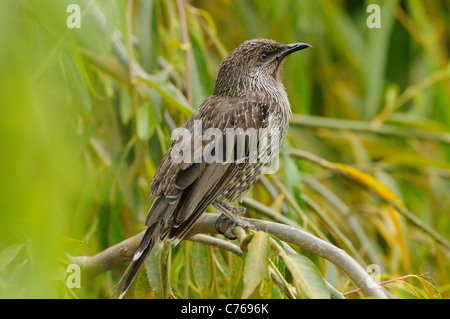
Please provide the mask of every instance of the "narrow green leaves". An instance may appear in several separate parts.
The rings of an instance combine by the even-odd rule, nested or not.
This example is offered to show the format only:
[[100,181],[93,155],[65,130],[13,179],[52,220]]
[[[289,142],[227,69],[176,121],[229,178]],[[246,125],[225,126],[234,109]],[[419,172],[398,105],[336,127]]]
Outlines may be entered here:
[[165,83],[161,83],[156,77],[141,75],[141,80],[160,93],[163,98],[168,102],[175,106],[179,111],[185,115],[190,116],[193,114],[193,108],[189,104],[189,103],[182,93],[170,82]]
[[22,249],[25,245],[23,244],[14,244],[7,247],[0,252],[0,271],[10,264],[17,256]]
[[123,87],[120,90],[120,91],[119,112],[121,121],[124,125],[128,124],[132,116],[132,100],[129,92],[127,88]]
[[245,258],[244,264],[243,285],[242,298],[248,298],[255,289],[266,276],[268,271],[270,248],[270,242],[269,235],[259,230],[254,236],[248,247],[248,251]]
[[145,269],[147,273],[147,278],[152,290],[153,290],[157,299],[167,299],[169,296],[169,289],[168,276],[167,259],[168,247],[161,248],[156,247],[150,252],[149,256],[145,262]]
[[329,299],[330,297],[329,292],[326,286],[325,282],[316,266],[312,262],[312,261],[305,257],[300,255],[289,254],[282,252],[281,256],[285,264],[292,276],[299,297],[310,299]]
[[144,141],[148,141],[153,134],[155,130],[156,125],[155,120],[154,113],[149,104],[145,104],[140,106],[137,113],[137,135],[140,140]]
[[152,73],[157,65],[158,43],[159,38],[158,33],[157,26],[158,28],[157,20],[156,5],[155,1],[151,0],[140,1],[139,19],[138,28],[140,43],[141,52],[142,66],[147,73]]
[[194,242],[192,246],[191,256],[191,260],[192,268],[195,274],[195,280],[201,296],[203,298],[208,297],[208,288],[210,284],[212,276],[211,275],[211,258],[208,245],[207,245]]

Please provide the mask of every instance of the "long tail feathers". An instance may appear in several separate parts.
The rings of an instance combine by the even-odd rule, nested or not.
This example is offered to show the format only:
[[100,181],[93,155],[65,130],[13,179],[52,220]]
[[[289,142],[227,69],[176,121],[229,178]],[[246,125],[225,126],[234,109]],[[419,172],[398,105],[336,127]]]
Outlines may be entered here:
[[114,292],[112,296],[114,299],[114,297],[121,286],[122,286],[121,293],[120,291],[119,300],[123,297],[131,285],[139,270],[149,253],[152,249],[158,239],[164,224],[163,222],[157,222],[147,228],[139,247],[135,253],[131,262],[125,271],[123,275],[117,284]]

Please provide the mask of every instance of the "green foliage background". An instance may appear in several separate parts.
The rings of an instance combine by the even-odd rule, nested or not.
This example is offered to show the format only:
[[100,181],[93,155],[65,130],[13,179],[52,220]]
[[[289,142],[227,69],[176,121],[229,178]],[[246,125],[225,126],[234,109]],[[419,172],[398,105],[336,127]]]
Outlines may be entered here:
[[[449,297],[449,250],[411,222],[390,200],[393,195],[380,185],[384,184],[395,194],[394,200],[448,241],[450,230],[450,79],[449,50],[450,6],[448,1],[331,1],[327,0],[207,1],[144,0],[124,1],[1,0],[0,5],[0,219],[0,296],[4,298],[102,298],[109,294],[124,268],[108,272],[69,290],[65,284],[67,259],[64,253],[91,256],[143,230],[143,223],[149,208],[149,185],[159,161],[170,144],[171,128],[180,126],[212,91],[220,60],[245,39],[264,37],[283,43],[306,42],[314,47],[288,58],[282,76],[292,105],[293,119],[281,157],[279,174],[265,176],[244,202],[250,217],[273,220],[267,209],[283,214],[283,218],[344,249],[361,264],[380,264],[386,289],[399,298],[430,298]],[[169,253],[170,290],[162,292],[152,285],[152,263],[148,262],[137,281],[134,297],[215,298],[250,297],[287,298],[266,274],[250,293],[242,258],[212,246],[184,241]],[[314,263],[307,269],[315,269],[342,293],[356,288],[334,264],[296,249]],[[368,29],[366,7],[373,2],[381,5],[381,29]],[[67,6],[73,2],[81,7],[81,29],[67,28]],[[268,254],[266,245],[262,248],[290,285],[299,284],[274,251]],[[326,168],[295,153],[300,149],[333,163]],[[364,297],[358,292],[346,294],[348,298]],[[340,167],[348,177],[337,173]],[[255,208],[253,199],[263,205]]]

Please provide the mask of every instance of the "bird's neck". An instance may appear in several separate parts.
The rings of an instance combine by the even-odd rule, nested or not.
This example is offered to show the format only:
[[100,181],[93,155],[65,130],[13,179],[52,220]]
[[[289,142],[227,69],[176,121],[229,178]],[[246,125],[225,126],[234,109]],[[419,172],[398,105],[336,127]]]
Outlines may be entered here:
[[273,99],[277,99],[285,97],[287,98],[287,94],[283,85],[277,77],[270,76],[262,77],[258,74],[250,74],[243,77],[221,77],[217,79],[213,94],[217,96],[238,97],[246,97],[257,94],[260,95],[267,95]]

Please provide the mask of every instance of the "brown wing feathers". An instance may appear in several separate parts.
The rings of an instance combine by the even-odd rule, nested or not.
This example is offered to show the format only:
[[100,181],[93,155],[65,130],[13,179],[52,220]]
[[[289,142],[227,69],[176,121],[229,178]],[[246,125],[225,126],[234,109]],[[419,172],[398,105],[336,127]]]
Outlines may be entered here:
[[[175,163],[171,161],[170,148],[162,160],[152,183],[152,195],[155,199],[146,220],[147,229],[141,243],[125,273],[119,282],[118,287],[124,282],[120,298],[124,295],[131,284],[139,269],[158,239],[170,239],[174,244],[183,239],[192,227],[199,216],[220,196],[227,185],[246,164],[238,164],[230,162],[224,163],[194,163],[186,168],[186,163]],[[224,132],[227,127],[235,128],[240,127],[244,129],[251,127],[256,128],[264,126],[261,115],[255,113],[255,102],[243,102],[228,98],[212,100],[206,100],[193,117],[184,126],[192,132],[193,128],[193,120],[201,118],[204,114],[208,114],[207,120],[203,124],[203,131],[210,127],[217,127]],[[228,108],[218,108],[217,104],[228,103]],[[231,143],[236,143],[235,138]]]

